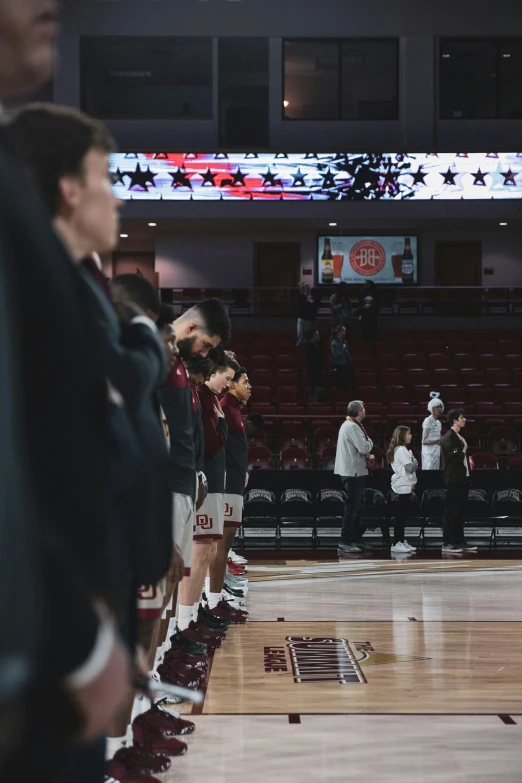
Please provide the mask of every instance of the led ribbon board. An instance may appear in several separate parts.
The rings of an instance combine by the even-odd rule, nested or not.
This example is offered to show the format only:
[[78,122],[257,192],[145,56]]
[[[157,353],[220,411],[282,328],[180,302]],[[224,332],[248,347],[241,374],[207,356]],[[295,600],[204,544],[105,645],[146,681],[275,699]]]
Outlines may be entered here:
[[379,200],[451,200],[522,199],[522,153],[252,153],[142,153],[128,152],[114,154],[111,159],[115,193],[121,200],[224,200],[228,201],[261,200],[322,201]]

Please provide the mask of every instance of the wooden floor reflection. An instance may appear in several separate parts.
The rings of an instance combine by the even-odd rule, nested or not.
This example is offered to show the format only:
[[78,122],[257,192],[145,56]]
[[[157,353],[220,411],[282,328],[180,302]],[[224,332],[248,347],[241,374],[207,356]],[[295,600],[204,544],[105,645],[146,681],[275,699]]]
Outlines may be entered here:
[[381,781],[519,783],[522,769],[522,561],[465,559],[449,561],[413,559],[405,562],[363,560],[354,562],[262,561],[249,565],[249,625],[231,628],[223,648],[215,653],[202,714],[194,717],[197,727],[186,758],[173,760],[172,771],[161,778],[168,781],[227,783],[266,781],[343,781],[366,775]]

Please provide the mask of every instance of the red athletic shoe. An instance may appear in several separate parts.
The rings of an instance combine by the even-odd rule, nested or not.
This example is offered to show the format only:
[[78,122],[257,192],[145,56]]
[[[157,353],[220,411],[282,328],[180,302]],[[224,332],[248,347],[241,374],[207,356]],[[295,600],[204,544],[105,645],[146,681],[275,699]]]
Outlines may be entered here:
[[201,684],[204,681],[205,675],[198,670],[193,670],[189,673],[178,670],[169,664],[162,663],[158,666],[157,671],[161,679],[162,680],[167,683],[190,689],[197,689]]
[[205,644],[210,648],[220,648],[225,638],[225,634],[217,632],[212,632],[203,626],[197,625],[192,621],[189,628],[192,633],[197,635],[197,639]]
[[187,744],[151,724],[144,715],[140,715],[134,721],[132,727],[134,741],[141,747],[152,753],[162,753],[171,756],[177,756],[184,755],[187,750]]
[[247,622],[249,614],[248,612],[235,608],[222,599],[212,612],[218,611],[224,616],[229,618],[232,624],[243,624]]
[[164,656],[163,662],[175,662],[181,665],[188,665],[196,669],[205,670],[208,665],[208,658],[201,658],[197,656],[187,655],[178,649],[172,648],[166,652]]
[[139,717],[142,722],[146,718],[147,724],[159,729],[166,734],[179,735],[186,735],[195,732],[195,723],[183,719],[178,715],[173,714],[168,710],[161,707],[164,700],[160,700],[149,710],[136,718],[132,725]]
[[123,781],[152,773],[158,774],[169,769],[171,765],[170,759],[166,756],[149,752],[139,745],[132,745],[134,746],[121,748],[108,763],[108,773],[117,779]]
[[247,573],[247,569],[243,566],[238,565],[229,560],[227,564],[227,569],[232,575],[237,576],[242,576]]

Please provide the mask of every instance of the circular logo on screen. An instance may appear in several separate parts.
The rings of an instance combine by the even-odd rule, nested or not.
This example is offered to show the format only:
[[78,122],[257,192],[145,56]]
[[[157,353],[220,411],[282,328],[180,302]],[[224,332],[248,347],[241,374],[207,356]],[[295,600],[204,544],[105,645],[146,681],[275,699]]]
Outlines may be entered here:
[[379,273],[384,268],[386,261],[386,253],[382,245],[373,240],[361,240],[353,246],[350,252],[350,264],[353,270],[358,274],[362,276],[373,276]]

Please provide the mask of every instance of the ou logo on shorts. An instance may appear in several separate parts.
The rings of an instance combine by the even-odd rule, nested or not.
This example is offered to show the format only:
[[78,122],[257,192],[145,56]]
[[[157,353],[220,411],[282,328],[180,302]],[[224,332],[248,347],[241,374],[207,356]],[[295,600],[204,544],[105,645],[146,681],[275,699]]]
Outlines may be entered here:
[[196,518],[196,525],[200,528],[205,530],[209,530],[213,528],[213,518],[208,516],[207,514],[198,514]]
[[232,517],[235,508],[227,503],[225,503],[225,507],[224,514],[225,517]]

